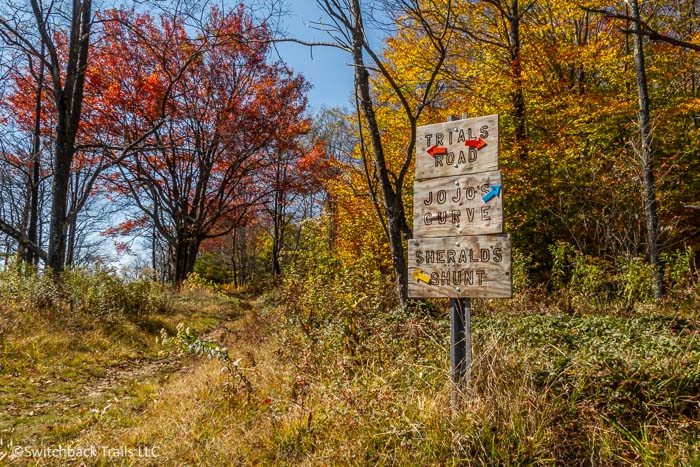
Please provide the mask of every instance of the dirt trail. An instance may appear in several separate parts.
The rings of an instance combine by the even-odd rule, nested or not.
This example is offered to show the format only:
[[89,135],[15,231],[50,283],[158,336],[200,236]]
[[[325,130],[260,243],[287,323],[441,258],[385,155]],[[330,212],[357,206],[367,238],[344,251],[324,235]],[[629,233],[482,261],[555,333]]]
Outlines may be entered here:
[[[131,399],[126,388],[149,381],[159,384],[164,380],[187,371],[191,365],[179,357],[165,356],[157,359],[137,358],[124,361],[104,368],[104,374],[93,378],[77,390],[64,393],[54,393],[49,390],[44,391],[40,400],[33,404],[28,404],[24,407],[8,404],[0,415],[0,433],[11,431],[17,420],[38,417],[59,418],[53,422],[68,422],[76,416],[76,410],[86,411],[93,414],[100,415],[116,405],[126,403]],[[229,332],[226,326],[234,320],[226,319],[200,336],[200,339],[220,343],[224,342]],[[42,388],[49,389],[54,382],[48,378],[42,378],[36,383]],[[128,395],[118,396],[120,391]],[[36,424],[43,423],[37,418]]]
[[[149,379],[168,377],[188,370],[189,366],[184,363],[181,358],[169,356],[155,360],[151,359],[133,359],[108,367],[104,376],[83,387],[79,394],[69,395],[62,399],[55,401],[57,405],[66,406],[77,406],[82,399],[93,398],[98,404],[90,410],[94,412],[105,412],[110,406],[121,401],[116,396],[106,400],[108,404],[99,409],[100,402],[104,403],[105,399],[109,392],[117,388],[130,384],[143,382]],[[199,339],[215,342],[222,342],[227,332],[227,324],[231,321],[226,319],[201,335]]]

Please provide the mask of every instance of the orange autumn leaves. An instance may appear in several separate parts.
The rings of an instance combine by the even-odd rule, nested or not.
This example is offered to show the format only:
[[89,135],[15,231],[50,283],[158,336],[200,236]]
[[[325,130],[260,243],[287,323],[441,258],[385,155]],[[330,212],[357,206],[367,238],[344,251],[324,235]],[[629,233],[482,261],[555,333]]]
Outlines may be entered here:
[[[548,260],[549,245],[558,240],[575,244],[582,252],[615,261],[617,257],[643,255],[646,247],[638,228],[644,216],[639,183],[639,164],[634,145],[637,134],[637,97],[630,35],[625,34],[625,23],[581,8],[612,8],[609,3],[593,0],[580,4],[556,0],[525,3],[498,0],[456,3],[455,22],[449,53],[439,77],[441,86],[417,125],[443,121],[450,115],[478,116],[499,113],[501,168],[507,193],[506,218],[508,231],[513,233],[518,243],[542,258],[540,267]],[[693,213],[683,206],[697,201],[698,145],[700,138],[698,76],[700,54],[652,41],[646,44],[654,117],[654,139],[664,240],[667,245],[695,244]],[[418,93],[432,62],[424,33],[400,28],[387,40],[383,55],[409,97]],[[396,172],[411,126],[396,112],[397,98],[387,82],[375,73],[374,89],[379,123],[389,167]],[[697,38],[700,25],[691,1],[668,5],[646,4],[644,14],[652,27],[674,37]],[[519,157],[513,96],[519,86],[524,97],[527,158]],[[513,32],[506,26],[515,15],[519,21],[520,54],[518,59],[521,75],[516,77],[513,71]],[[353,210],[368,212],[374,208],[369,197],[364,197],[347,206],[348,220],[355,217]],[[368,233],[348,222],[349,242],[364,243]],[[359,175],[353,185],[356,191],[368,190]],[[403,193],[404,206],[412,206],[410,189]],[[374,222],[372,226],[381,238],[381,224]],[[509,8],[519,9],[514,15],[507,12]]]

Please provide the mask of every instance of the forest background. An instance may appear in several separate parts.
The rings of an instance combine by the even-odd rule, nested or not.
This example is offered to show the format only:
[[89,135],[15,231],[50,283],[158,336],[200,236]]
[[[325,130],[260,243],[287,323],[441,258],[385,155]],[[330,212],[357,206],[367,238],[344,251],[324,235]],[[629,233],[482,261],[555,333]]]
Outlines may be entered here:
[[[196,4],[151,14],[132,10],[92,11],[72,28],[47,11],[15,11],[3,18],[3,258],[18,255],[37,265],[42,257],[55,270],[93,265],[100,254],[98,236],[126,234],[149,240],[138,247],[151,250],[150,270],[162,280],[180,281],[194,269],[196,256],[216,281],[240,285],[270,273],[276,277],[304,251],[303,237],[322,235],[325,241],[311,242],[348,269],[361,265],[406,282],[404,243],[410,237],[415,125],[444,121],[448,115],[500,115],[501,164],[507,189],[506,230],[514,236],[516,264],[531,283],[562,286],[564,270],[552,271],[556,261],[570,262],[576,257],[601,270],[599,292],[617,292],[626,285],[615,282],[631,270],[668,265],[671,271],[693,258],[697,247],[698,136],[697,17],[695,4],[642,5],[638,23],[629,7],[606,10],[603,4],[561,5],[554,2],[522,4],[502,2],[427,4],[408,2],[368,6],[369,19],[353,18],[355,3],[320,2],[325,19],[309,25],[327,32],[330,40],[316,44],[348,51],[348,60],[370,71],[365,80],[357,73],[357,111],[322,109],[313,117],[305,113],[308,83],[281,64],[268,62],[274,41],[296,41],[275,36],[273,10],[238,8],[226,13]],[[640,25],[647,100],[645,128],[641,128],[634,27]],[[369,27],[387,36],[380,46],[352,33]],[[77,22],[90,4],[73,12]],[[660,271],[664,281],[673,286],[674,279]]]
[[[317,43],[283,34],[278,27],[285,5],[256,3],[217,7],[207,2],[146,3],[103,9],[87,0],[46,4],[33,0],[25,4],[7,3],[0,11],[0,249],[3,271],[0,290],[15,304],[33,295],[26,309],[88,310],[117,290],[140,287],[138,294],[169,284],[185,290],[193,284],[227,294],[272,291],[298,336],[290,339],[309,364],[303,371],[318,372],[312,350],[344,355],[339,367],[349,378],[372,358],[404,351],[403,344],[437,333],[444,316],[444,300],[412,301],[407,298],[406,241],[412,237],[411,213],[416,126],[459,116],[499,115],[500,163],[505,188],[504,229],[513,236],[513,300],[475,302],[475,313],[514,313],[509,324],[518,327],[523,314],[551,313],[555,318],[583,316],[589,332],[607,328],[588,327],[590,316],[614,316],[616,330],[622,319],[661,315],[655,323],[685,342],[682,357],[674,354],[640,378],[638,365],[587,367],[587,375],[610,376],[610,386],[588,387],[584,377],[564,383],[572,356],[530,381],[567,394],[589,394],[593,403],[566,413],[567,424],[600,402],[605,426],[626,440],[619,458],[658,460],[658,452],[696,460],[699,375],[696,320],[700,153],[700,8],[696,1],[640,2],[480,0],[476,1],[432,0],[318,0],[320,19],[309,24],[326,37]],[[274,46],[283,42],[342,50],[354,69],[354,107],[307,111],[309,82],[275,57]],[[116,276],[103,252],[103,238],[112,238],[119,251],[148,250],[150,260]],[[545,452],[557,459],[581,459],[592,454],[579,446]],[[664,438],[659,420],[667,416],[678,422],[678,431]],[[396,348],[379,340],[385,326],[396,340]],[[416,344],[414,351],[433,362],[437,355]],[[629,391],[618,413],[614,394]],[[600,460],[611,454],[599,446],[593,450]],[[554,440],[562,425],[552,416]],[[636,425],[621,423],[633,411]],[[180,329],[180,339],[197,339]],[[666,447],[644,451],[656,442]],[[523,432],[507,432],[522,441]],[[643,393],[643,408],[634,404]]]

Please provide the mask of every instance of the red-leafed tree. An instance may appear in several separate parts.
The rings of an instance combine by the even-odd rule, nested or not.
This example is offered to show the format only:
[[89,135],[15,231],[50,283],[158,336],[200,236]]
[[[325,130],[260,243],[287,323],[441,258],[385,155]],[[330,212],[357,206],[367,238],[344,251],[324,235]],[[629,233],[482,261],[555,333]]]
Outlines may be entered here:
[[284,142],[273,149],[270,162],[255,174],[256,184],[264,189],[265,195],[257,209],[250,210],[240,222],[222,218],[221,223],[225,225],[238,224],[229,235],[205,241],[201,248],[212,255],[203,259],[202,270],[210,273],[216,269],[213,265],[220,264],[232,270],[231,278],[237,286],[249,282],[264,266],[274,277],[282,275],[284,259],[298,250],[304,220],[316,216],[326,200],[327,184],[336,177],[337,172],[332,160],[327,155],[324,142],[310,132],[302,138]]
[[314,196],[323,190],[323,181],[329,179],[331,168],[322,142],[317,142],[310,149],[306,150],[300,145],[286,145],[277,147],[274,155],[273,162],[262,175],[270,189],[270,194],[267,198],[264,206],[269,222],[268,231],[272,239],[271,263],[273,276],[278,277],[283,273],[280,258],[285,243],[285,237],[289,227],[295,219],[299,221],[313,214],[308,210],[313,209]]
[[266,60],[270,35],[266,25],[255,24],[241,6],[227,13],[212,8],[196,35],[181,16],[155,18],[130,11],[113,11],[105,15],[106,31],[102,53],[94,60],[94,71],[88,73],[88,81],[102,92],[85,105],[90,109],[85,128],[101,143],[112,139],[117,147],[124,147],[149,128],[156,128],[120,159],[118,172],[111,173],[112,189],[130,196],[168,245],[172,266],[172,281],[181,281],[193,268],[198,250],[204,240],[229,233],[252,207],[258,205],[268,193],[268,187],[261,186],[259,172],[274,162],[275,149],[306,131],[308,123],[304,115],[306,104],[304,79]]
[[[86,232],[97,232],[94,212],[86,215],[86,207],[96,204],[95,192],[101,177],[160,124],[156,118],[150,127],[142,126],[139,135],[121,135],[119,139],[105,137],[107,133],[96,133],[96,125],[105,119],[97,114],[109,115],[109,102],[101,98],[106,94],[99,84],[88,78],[99,73],[96,68],[109,51],[102,49],[106,22],[99,21],[94,25],[89,2],[73,2],[71,9],[63,11],[68,5],[61,3],[53,9],[31,1],[31,12],[19,12],[10,20],[0,14],[0,38],[13,47],[24,60],[15,60],[5,76],[6,95],[0,104],[0,122],[3,126],[2,143],[2,164],[19,175],[26,192],[23,202],[14,204],[14,209],[22,211],[20,222],[12,222],[12,217],[0,212],[0,230],[16,240],[27,263],[37,263],[40,257],[55,271],[72,266],[81,243],[85,247]],[[40,202],[50,205],[48,249],[43,251]],[[51,194],[40,199],[45,179],[51,182]],[[96,101],[101,103],[101,112],[97,112]],[[169,95],[162,92],[162,100]],[[67,25],[65,18],[73,19]],[[5,197],[10,191],[3,189]]]

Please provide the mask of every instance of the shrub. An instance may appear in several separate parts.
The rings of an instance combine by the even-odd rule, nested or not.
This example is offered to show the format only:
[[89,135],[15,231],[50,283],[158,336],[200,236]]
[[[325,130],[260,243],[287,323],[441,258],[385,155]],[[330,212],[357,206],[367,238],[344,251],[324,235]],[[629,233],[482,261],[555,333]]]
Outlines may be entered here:
[[57,306],[61,298],[60,289],[57,283],[49,278],[38,274],[34,268],[24,271],[18,268],[10,266],[0,271],[0,297],[2,297],[5,305],[23,310],[52,308]]
[[613,266],[601,258],[588,256],[575,249],[572,245],[564,242],[558,242],[549,248],[552,255],[551,285],[553,289],[579,301],[582,300],[599,302],[607,300],[615,289]]
[[518,249],[513,249],[512,258],[512,277],[514,293],[524,292],[530,288],[533,284],[533,282],[530,276],[528,269],[532,263],[533,259],[532,253],[527,254]]
[[182,291],[201,292],[218,292],[220,289],[220,285],[213,280],[208,279],[197,272],[192,272],[187,277],[181,286]]
[[630,257],[628,258],[623,258],[619,261],[620,267],[617,279],[619,287],[619,296],[628,306],[634,303],[647,303],[652,301],[653,297],[653,270],[651,264],[638,257]]
[[[653,267],[644,257],[618,257],[614,263],[599,257],[585,255],[567,242],[558,242],[550,247],[550,253],[552,257],[552,266],[550,276],[550,288],[558,293],[558,298],[574,305],[582,305],[584,300],[589,303],[608,305],[618,303],[627,308],[639,303],[650,303],[653,299]],[[696,252],[690,247],[685,250],[662,254],[662,258],[665,264],[666,275],[671,291],[683,294],[691,293],[697,284],[698,272],[695,262]],[[513,278],[517,290],[523,280],[524,266],[518,266],[518,261],[529,261],[529,258],[514,253]]]
[[670,253],[663,253],[661,257],[665,264],[667,274],[672,286],[678,290],[691,286],[698,281],[698,269],[695,262],[697,253],[693,247],[688,247],[684,250],[680,250]]
[[572,259],[576,254],[575,248],[571,245],[565,242],[556,242],[555,246],[550,244],[549,251],[552,258],[552,266],[550,274],[550,284],[552,289],[556,291],[565,288],[571,277]]
[[179,356],[185,354],[190,354],[198,356],[206,356],[211,359],[217,359],[226,362],[230,360],[227,348],[218,346],[206,340],[202,340],[192,333],[190,327],[185,327],[184,323],[179,323],[176,328],[177,332],[174,336],[169,336],[165,329],[161,329],[160,334],[160,338],[156,340],[163,346],[167,353],[172,352]]
[[84,270],[66,271],[56,278],[46,274],[41,274],[34,270],[22,271],[16,268],[7,268],[0,272],[0,296],[7,300],[10,306],[18,307],[25,310],[36,309],[46,309],[58,312],[67,309],[74,313],[104,316],[114,314],[136,316],[157,312],[166,307],[166,294],[163,286],[150,280],[140,279],[130,282],[123,281],[112,270],[101,269],[91,272]]
[[62,282],[64,294],[72,310],[83,313],[101,315],[118,314],[136,316],[157,312],[165,307],[165,296],[161,285],[150,280],[141,279],[131,282],[126,282],[117,277],[113,270],[102,269],[92,272],[81,270],[75,270],[64,273]]
[[221,257],[209,252],[204,252],[197,257],[194,268],[194,271],[198,276],[214,283],[220,284],[229,282],[233,280],[233,274],[229,266]]

